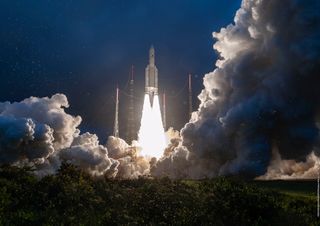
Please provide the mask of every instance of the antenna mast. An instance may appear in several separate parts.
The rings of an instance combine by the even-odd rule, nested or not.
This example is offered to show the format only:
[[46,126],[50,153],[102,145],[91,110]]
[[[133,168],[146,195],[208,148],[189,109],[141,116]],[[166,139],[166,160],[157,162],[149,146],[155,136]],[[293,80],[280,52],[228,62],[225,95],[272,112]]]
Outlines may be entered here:
[[116,99],[115,114],[114,129],[114,137],[119,137],[119,125],[118,121],[119,109],[119,89],[117,85],[116,94]]

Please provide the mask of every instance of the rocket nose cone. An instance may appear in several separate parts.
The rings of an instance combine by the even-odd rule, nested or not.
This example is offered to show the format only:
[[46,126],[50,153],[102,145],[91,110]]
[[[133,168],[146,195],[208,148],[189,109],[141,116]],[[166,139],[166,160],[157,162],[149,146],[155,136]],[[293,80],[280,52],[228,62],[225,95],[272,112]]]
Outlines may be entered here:
[[155,51],[153,47],[154,46],[152,46],[149,51],[149,63],[150,65],[154,65],[155,61]]
[[154,45],[152,45],[149,50],[150,55],[154,55],[155,50],[153,46]]

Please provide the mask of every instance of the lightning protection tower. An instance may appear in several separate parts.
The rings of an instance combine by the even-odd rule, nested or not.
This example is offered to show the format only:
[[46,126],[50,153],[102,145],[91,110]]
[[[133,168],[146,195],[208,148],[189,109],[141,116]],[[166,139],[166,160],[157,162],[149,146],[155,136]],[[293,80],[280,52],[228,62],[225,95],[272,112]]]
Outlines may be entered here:
[[119,117],[118,119],[119,115],[119,89],[117,85],[116,94],[115,110],[115,113],[114,128],[113,134],[115,137],[119,137]]
[[136,139],[135,130],[136,127],[135,122],[135,117],[134,98],[134,65],[132,65],[130,74],[131,73],[129,85],[129,101],[128,110],[127,129],[127,136],[128,142],[132,141],[132,140]]

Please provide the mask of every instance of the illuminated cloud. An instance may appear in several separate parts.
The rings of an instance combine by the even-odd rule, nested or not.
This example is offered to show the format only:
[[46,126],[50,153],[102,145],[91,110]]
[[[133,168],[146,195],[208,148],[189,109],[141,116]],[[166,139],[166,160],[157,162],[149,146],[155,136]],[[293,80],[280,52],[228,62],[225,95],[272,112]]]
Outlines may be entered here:
[[[29,165],[35,167],[35,173],[40,176],[54,173],[60,167],[62,160],[73,164],[93,175],[97,176],[106,175],[112,177],[117,176],[118,171],[118,167],[121,162],[121,169],[126,167],[122,164],[132,164],[133,161],[127,162],[121,159],[127,157],[125,153],[121,157],[114,155],[114,157],[120,159],[120,161],[109,157],[107,148],[99,143],[98,137],[94,134],[86,133],[80,135],[80,131],[77,127],[81,124],[81,116],[73,116],[65,112],[65,108],[69,106],[68,101],[66,96],[62,94],[55,94],[51,98],[45,97],[44,98],[32,97],[28,98],[20,102],[8,103],[10,102],[0,103],[0,164]],[[118,138],[117,142],[108,143],[113,152],[116,148],[121,149],[124,146],[116,147],[119,142],[127,146],[124,141]],[[132,174],[134,169],[130,169]]]
[[[204,88],[199,96],[201,103],[198,110],[194,113],[190,122],[185,125],[181,132],[183,147],[176,148],[171,157],[167,157],[157,163],[155,170],[156,175],[161,174],[179,178],[178,172],[185,177],[210,177],[214,175],[222,175],[237,174],[248,177],[255,177],[265,174],[273,158],[272,151],[276,147],[282,159],[291,160],[283,163],[294,164],[298,161],[305,161],[308,155],[314,150],[315,155],[319,155],[319,128],[317,124],[317,120],[320,104],[319,74],[320,68],[320,2],[316,0],[307,1],[299,0],[295,1],[287,0],[282,1],[274,0],[243,0],[241,7],[237,12],[233,23],[212,34],[217,41],[214,45],[214,49],[219,53],[219,59],[216,63],[217,68],[204,76]],[[178,163],[181,166],[176,169]]]
[[319,155],[320,59],[320,2],[316,0],[305,1],[301,0],[243,0],[241,7],[237,12],[233,23],[212,34],[217,40],[213,47],[219,54],[215,70],[204,77],[204,88],[199,96],[201,102],[198,109],[180,132],[182,138],[174,137],[159,162],[139,156],[139,149],[137,144],[130,146],[119,138],[109,137],[107,147],[100,145],[96,135],[87,133],[81,134],[78,128],[81,122],[81,117],[68,114],[64,111],[68,106],[67,97],[61,93],[48,98],[30,97],[20,102],[8,103],[0,103],[0,164],[6,163],[19,165],[30,164],[35,166],[37,175],[53,173],[57,170],[62,160],[70,162],[94,175],[106,175],[111,177],[136,178],[142,175],[167,176],[174,178],[197,178],[214,177],[220,175],[239,175],[251,178],[259,176],[266,178],[314,177],[319,160]]

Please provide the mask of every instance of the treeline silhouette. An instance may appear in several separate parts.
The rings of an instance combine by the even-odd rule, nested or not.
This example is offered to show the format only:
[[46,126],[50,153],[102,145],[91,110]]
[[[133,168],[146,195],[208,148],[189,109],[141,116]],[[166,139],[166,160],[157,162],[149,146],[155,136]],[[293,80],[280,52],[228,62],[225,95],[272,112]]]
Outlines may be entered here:
[[273,190],[260,188],[249,182],[242,181],[232,178],[220,178],[197,181],[185,180],[171,180],[167,178],[154,179],[146,178],[141,178],[134,180],[120,180],[104,178],[95,178],[67,163],[63,163],[57,174],[48,176],[38,179],[33,173],[31,168],[20,168],[6,165],[0,167],[0,225],[239,225],[317,225],[316,212],[316,198],[297,197],[278,193]]

